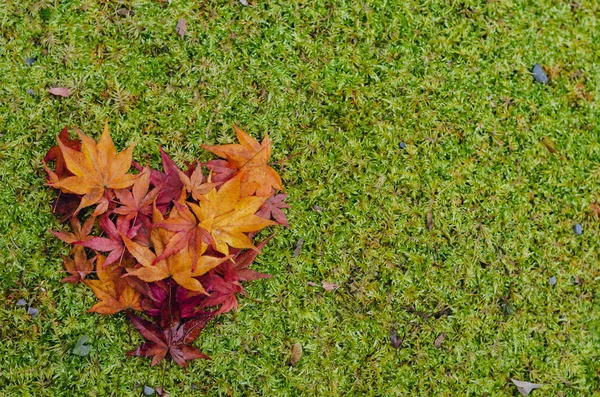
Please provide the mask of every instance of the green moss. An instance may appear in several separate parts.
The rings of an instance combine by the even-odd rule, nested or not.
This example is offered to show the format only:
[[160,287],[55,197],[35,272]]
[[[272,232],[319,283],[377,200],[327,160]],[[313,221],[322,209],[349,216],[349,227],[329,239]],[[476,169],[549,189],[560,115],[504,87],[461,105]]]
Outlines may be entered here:
[[[193,362],[187,372],[169,363],[163,380],[170,395],[369,396],[514,396],[510,377],[546,384],[535,396],[596,396],[600,388],[599,225],[588,206],[598,199],[600,147],[597,2],[510,1],[468,2],[256,2],[245,8],[238,2],[78,1],[11,1],[0,4],[0,348],[0,394],[9,396],[140,395],[142,385],[161,386],[162,368],[150,368],[150,361],[123,357],[140,339],[134,334],[130,343],[124,318],[85,313],[95,300],[85,287],[61,284],[61,256],[67,248],[46,231],[60,226],[48,209],[53,193],[45,186],[41,159],[64,124],[73,125],[96,137],[108,117],[119,150],[137,139],[136,160],[157,163],[160,144],[181,164],[197,157],[208,159],[200,144],[233,142],[232,124],[237,122],[257,137],[269,131],[274,143],[273,154],[290,196],[290,230],[279,229],[259,260],[258,269],[276,277],[248,285],[249,299],[243,299],[239,312],[223,316],[209,326],[197,345],[214,360]],[[529,72],[535,62],[554,72],[549,85],[535,84]],[[89,335],[92,352],[85,358],[70,353],[80,335]],[[305,353],[296,367],[288,367],[291,344],[301,342]],[[41,315],[33,319],[14,304],[21,298],[30,299]],[[405,339],[398,352],[389,345],[389,331],[394,326]],[[51,97],[45,90],[53,86],[69,87],[74,93],[68,98]],[[341,285],[332,293],[306,284],[323,280]],[[187,18],[188,32],[182,40],[174,29],[180,17]],[[540,142],[544,136],[553,141],[560,155],[552,155]],[[291,257],[299,237],[306,240],[299,258]],[[432,343],[442,331],[448,335],[438,350]],[[123,17],[115,12],[125,6],[136,14]],[[425,216],[432,211],[434,228],[426,229]],[[576,221],[584,226],[581,237],[571,231]],[[450,315],[426,316],[449,306]],[[23,60],[32,55],[38,59],[30,68]]]

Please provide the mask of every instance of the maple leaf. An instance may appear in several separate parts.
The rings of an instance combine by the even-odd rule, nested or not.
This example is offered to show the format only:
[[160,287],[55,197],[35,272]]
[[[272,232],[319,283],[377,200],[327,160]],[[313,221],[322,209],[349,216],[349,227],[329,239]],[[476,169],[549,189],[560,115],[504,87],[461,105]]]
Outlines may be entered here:
[[77,283],[84,280],[86,276],[93,271],[93,263],[95,259],[89,260],[88,259],[84,248],[80,246],[75,246],[73,249],[73,257],[64,257],[64,266],[67,272],[72,275],[66,277],[61,280],[63,282]]
[[[128,271],[130,275],[134,275],[146,282],[152,282],[162,280],[168,277],[172,277],[175,282],[187,289],[192,291],[205,292],[205,290],[200,282],[194,278],[202,275],[218,265],[228,258],[220,258],[204,255],[199,257],[194,270],[192,258],[188,250],[184,249],[164,259],[156,260],[163,253],[166,243],[172,238],[173,234],[165,229],[157,228],[153,228],[151,232],[151,239],[155,253],[147,247],[131,241],[128,237],[123,235],[122,238],[129,251],[142,266],[142,267]],[[163,220],[162,214],[155,208],[153,216],[153,222],[157,223]]]
[[175,296],[179,308],[181,319],[190,318],[212,313],[209,311],[199,311],[202,300],[207,296],[199,292],[190,291],[169,280],[162,280],[148,284],[149,288],[147,298],[142,301],[142,307],[147,315],[157,318],[161,316],[161,308],[165,300],[171,296]]
[[143,168],[131,189],[120,189],[115,191],[115,195],[119,200],[122,205],[111,212],[124,216],[125,219],[129,220],[133,219],[133,226],[140,226],[136,239],[146,245],[150,244],[149,240],[150,238],[152,206],[154,201],[163,187],[157,186],[149,191],[150,181],[150,170],[147,168]]
[[221,305],[219,309],[213,313],[216,315],[224,313],[237,309],[238,305],[236,294],[240,293],[246,296],[246,292],[240,283],[232,264],[228,260],[222,267],[223,277],[216,274],[208,275],[201,278],[202,282],[210,286],[210,296],[205,297],[202,301],[200,308],[211,307]]
[[215,315],[225,313],[238,308],[238,302],[236,296],[239,293],[247,295],[240,281],[249,281],[264,278],[271,278],[270,275],[260,273],[248,268],[272,236],[270,236],[257,245],[255,250],[238,251],[227,261],[218,266],[213,274],[207,274],[200,279],[203,285],[206,285],[210,295],[201,297],[201,299],[188,298],[187,302],[188,306],[196,305],[202,308],[217,306],[222,305],[219,309],[213,312]]
[[123,241],[123,236],[134,238],[137,234],[140,225],[131,227],[130,221],[123,217],[118,217],[116,226],[107,215],[103,215],[100,219],[99,224],[103,231],[107,234],[108,238],[102,237],[95,237],[85,241],[78,241],[76,244],[102,252],[110,252],[105,261],[104,266],[108,266],[119,261],[119,265],[125,252],[125,245]]
[[236,173],[237,169],[232,166],[228,161],[224,160],[215,159],[207,162],[205,165],[211,172],[211,182],[215,183],[216,187],[220,187],[223,183],[231,179]]
[[[58,181],[59,179],[63,179],[67,176],[74,175],[68,171],[65,161],[59,146],[57,145],[51,147],[43,159],[44,168],[48,174],[48,180],[53,183]],[[68,128],[66,125],[58,135],[58,140],[62,142],[66,146],[76,151],[80,151],[81,143],[78,139],[69,139]],[[45,163],[50,161],[55,161],[55,170],[53,171],[49,170]]]
[[121,278],[123,269],[115,264],[108,266],[104,266],[105,256],[99,255],[96,261],[96,272],[99,278],[98,280],[84,280],[83,282],[92,289],[94,293],[101,301],[88,310],[90,312],[96,312],[102,314],[113,314],[126,309],[130,308],[134,310],[142,310],[140,303],[141,294],[132,287],[125,279]]
[[229,255],[229,247],[240,248],[255,248],[251,241],[245,233],[258,231],[276,223],[254,215],[267,198],[255,196],[242,197],[241,190],[241,177],[236,177],[223,184],[219,191],[214,189],[204,196],[199,205],[192,203],[187,203],[199,221],[198,226],[210,233],[212,240],[211,244],[215,250],[225,255]]
[[289,195],[285,194],[278,194],[278,195],[268,198],[256,214],[258,216],[267,219],[274,219],[277,223],[285,226],[289,228],[288,222],[284,212],[280,209],[285,208],[290,208],[289,204],[285,203],[285,198]]
[[49,230],[52,234],[61,240],[69,244],[73,244],[77,242],[83,242],[92,239],[92,236],[89,236],[95,221],[95,217],[90,217],[86,220],[82,226],[79,220],[76,216],[72,216],[69,220],[71,226],[72,232],[57,231]]
[[60,191],[59,190],[58,196],[52,202],[52,213],[60,218],[61,222],[63,222],[70,218],[74,216],[78,208],[81,201],[80,197],[76,195],[72,194],[66,194]]
[[121,205],[112,212],[123,216],[128,220],[140,218],[149,218],[152,213],[152,204],[160,192],[161,187],[157,186],[149,192],[150,182],[150,169],[144,168],[135,181],[131,189],[123,189],[115,190],[115,196],[120,200]]
[[203,148],[221,157],[226,158],[231,165],[238,170],[238,174],[243,176],[242,196],[248,196],[255,194],[258,196],[270,196],[273,190],[283,190],[281,179],[275,170],[267,164],[271,154],[271,142],[267,133],[260,144],[253,138],[245,132],[236,126],[233,126],[240,144],[218,145],[202,145]]
[[250,266],[269,240],[273,237],[273,234],[256,245],[256,249],[251,250],[239,251],[233,253],[229,262],[226,262],[218,266],[215,270],[219,274],[224,275],[224,265],[230,263],[232,264],[231,271],[234,271],[236,275],[236,279],[240,281],[250,281],[263,278],[272,278],[272,276],[249,269]]
[[201,164],[198,162],[196,168],[190,176],[179,170],[177,170],[181,181],[184,186],[185,190],[191,194],[194,200],[200,200],[201,196],[207,193],[213,188],[215,187],[215,183],[206,183],[206,179],[201,171]]
[[175,201],[174,206],[169,215],[169,219],[153,223],[155,227],[162,228],[176,233],[170,238],[162,253],[154,260],[157,262],[170,256],[178,252],[187,247],[192,257],[194,264],[194,269],[199,257],[205,252],[212,239],[209,233],[199,225],[195,216],[185,204]]
[[[181,172],[177,166],[161,147],[158,149],[160,150],[163,167],[164,172],[154,170],[150,170],[150,181],[153,186],[161,188],[156,198],[156,205],[160,208],[169,204],[180,197],[184,185],[180,178],[179,173]],[[143,168],[138,164],[134,162],[134,166],[141,171]],[[186,175],[191,174],[189,168],[185,173]]]
[[81,142],[81,153],[63,144],[59,138],[58,143],[67,168],[74,175],[53,183],[52,186],[61,190],[66,193],[71,193],[83,195],[81,202],[77,210],[99,203],[103,197],[106,189],[123,189],[132,185],[137,175],[126,174],[131,165],[133,144],[125,150],[117,154],[115,147],[109,133],[107,121],[102,135],[97,143],[91,138],[77,131]]
[[139,316],[129,315],[130,321],[147,342],[125,355],[130,356],[153,357],[152,366],[156,365],[168,355],[178,364],[186,368],[188,361],[199,358],[210,359],[209,357],[191,345],[198,337],[207,324],[213,317],[212,313],[204,314],[186,321],[181,321],[179,306],[173,296],[163,301],[159,323],[153,323]]

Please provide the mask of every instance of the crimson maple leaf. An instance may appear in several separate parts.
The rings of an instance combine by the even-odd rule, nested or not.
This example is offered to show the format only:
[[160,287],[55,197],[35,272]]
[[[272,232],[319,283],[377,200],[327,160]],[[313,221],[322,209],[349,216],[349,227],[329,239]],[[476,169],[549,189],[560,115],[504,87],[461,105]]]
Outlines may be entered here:
[[273,237],[270,236],[258,244],[255,249],[242,251],[240,250],[231,250],[232,257],[227,261],[219,265],[212,274],[208,274],[200,278],[201,283],[206,286],[211,295],[201,297],[201,299],[192,297],[189,300],[188,305],[196,304],[200,308],[212,307],[222,305],[219,309],[214,312],[215,315],[237,309],[238,305],[236,295],[240,293],[247,297],[246,292],[240,282],[243,281],[250,281],[262,278],[271,278],[272,276],[254,271],[249,267],[265,245]]
[[145,299],[142,302],[143,309],[147,315],[155,318],[159,318],[161,314],[161,308],[165,300],[170,296],[175,296],[179,307],[181,319],[191,318],[212,313],[209,311],[204,311],[200,310],[200,306],[206,295],[202,293],[191,291],[173,282],[173,280],[168,279],[162,280],[148,284],[148,292]]
[[81,200],[79,196],[72,194],[66,194],[60,191],[59,190],[58,196],[51,202],[52,208],[52,213],[59,217],[60,221],[63,222],[70,218],[74,216],[80,204]]
[[184,321],[180,317],[179,306],[174,296],[165,299],[161,308],[160,321],[156,323],[151,322],[139,316],[129,315],[129,318],[136,329],[147,342],[127,353],[127,356],[153,357],[152,366],[156,365],[166,357],[169,356],[178,364],[187,369],[187,361],[199,358],[211,359],[192,345],[206,325],[213,317],[212,313],[206,314]]
[[112,212],[123,216],[128,220],[133,220],[133,226],[140,226],[137,236],[138,241],[145,245],[150,245],[151,216],[153,203],[163,187],[158,185],[149,191],[150,181],[150,169],[143,169],[134,183],[131,190],[127,189],[116,190],[115,194],[121,205]]
[[99,224],[103,231],[107,234],[108,238],[102,237],[95,237],[85,241],[80,241],[76,244],[102,252],[110,252],[105,261],[104,266],[108,266],[119,261],[121,261],[126,250],[123,240],[123,236],[133,239],[137,235],[140,225],[131,227],[131,222],[124,217],[118,217],[116,226],[107,215],[100,216]]
[[240,281],[251,281],[263,278],[272,278],[271,275],[261,273],[251,269],[249,269],[250,266],[269,240],[273,237],[273,234],[256,245],[256,249],[246,250],[232,250],[231,252],[232,256],[230,260],[218,266],[215,270],[218,274],[224,275],[225,273],[223,266],[228,263],[232,265],[230,269],[235,272],[236,276],[235,278]]
[[[184,185],[180,178],[179,173],[181,172],[178,167],[162,148],[159,146],[164,172],[153,170],[150,171],[150,181],[153,186],[161,188],[156,198],[156,205],[162,210],[173,201],[179,198]],[[142,171],[143,169],[140,165],[134,162],[134,165],[138,170]],[[191,170],[189,169],[183,174],[187,175],[191,175]]]
[[228,312],[237,309],[238,305],[236,294],[240,293],[246,296],[248,295],[242,286],[230,261],[222,264],[221,270],[223,277],[216,274],[208,274],[200,278],[201,283],[207,287],[210,292],[210,296],[205,297],[202,301],[200,307],[204,308],[217,306],[221,305],[219,309],[214,312],[215,315]]
[[238,170],[234,167],[226,160],[215,159],[207,162],[205,165],[211,172],[211,182],[215,183],[216,187],[220,187],[224,183],[232,178]]

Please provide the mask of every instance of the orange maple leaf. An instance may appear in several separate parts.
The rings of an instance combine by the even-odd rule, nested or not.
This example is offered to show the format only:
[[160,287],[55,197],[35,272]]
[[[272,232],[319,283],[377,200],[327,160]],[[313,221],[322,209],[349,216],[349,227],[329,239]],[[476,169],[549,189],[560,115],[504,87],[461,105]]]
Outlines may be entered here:
[[72,252],[73,257],[64,257],[64,265],[65,269],[70,275],[60,280],[63,282],[77,283],[84,280],[87,275],[93,271],[93,263],[94,259],[88,260],[84,247],[80,246],[74,246]]
[[[126,174],[131,166],[133,145],[121,152],[117,153],[110,135],[107,121],[102,135],[97,143],[91,138],[77,131],[81,142],[81,153],[67,146],[58,138],[58,143],[67,168],[74,175],[54,182],[50,185],[61,190],[66,193],[73,193],[83,196],[76,213],[81,209],[98,203],[102,200],[106,189],[123,189],[132,185],[138,175]],[[101,206],[108,205],[108,201],[105,197]]]
[[[141,268],[128,270],[128,274],[137,276],[140,279],[147,282],[152,282],[161,280],[170,277],[183,287],[191,291],[196,291],[202,293],[206,293],[201,283],[194,278],[204,274],[229,258],[220,258],[204,255],[200,255],[195,265],[188,249],[183,249],[175,254],[154,263],[159,256],[163,253],[168,242],[174,234],[165,229],[154,227],[151,232],[151,239],[153,246],[155,252],[144,246],[135,242],[123,235],[122,236],[124,243],[129,251],[142,266]],[[153,216],[153,224],[164,220],[162,214],[154,207]]]
[[276,223],[255,215],[258,210],[268,197],[252,196],[243,197],[242,190],[241,176],[237,176],[225,183],[219,190],[213,189],[200,199],[200,205],[187,203],[199,221],[199,227],[210,233],[213,241],[213,248],[219,252],[229,255],[229,247],[240,248],[255,248],[251,241],[245,233],[258,231],[268,226],[275,225]]
[[82,226],[79,220],[76,216],[74,216],[68,219],[71,225],[72,232],[57,231],[49,230],[52,234],[61,240],[69,244],[72,244],[76,242],[92,240],[92,236],[90,234],[95,221],[95,217],[90,217],[86,220]]
[[98,276],[99,280],[84,280],[83,282],[92,289],[94,293],[101,301],[88,310],[90,312],[96,312],[102,314],[113,314],[129,308],[140,311],[142,310],[140,302],[140,293],[133,288],[126,280],[122,278],[122,268],[115,264],[104,267],[105,257],[99,254],[96,263],[96,272]]
[[231,165],[238,170],[237,174],[242,176],[242,188],[241,193],[243,197],[255,194],[258,196],[272,196],[272,189],[283,190],[282,182],[280,177],[274,169],[267,164],[271,154],[271,142],[267,133],[260,144],[253,138],[237,126],[233,126],[240,144],[218,145],[202,145],[203,148],[221,157],[226,158]]
[[191,176],[186,175],[185,173],[178,169],[177,169],[179,177],[184,186],[184,189],[191,194],[194,200],[200,200],[200,196],[209,192],[211,189],[215,187],[215,184],[206,182],[206,178],[204,176],[201,171],[201,166],[198,162],[197,165]]

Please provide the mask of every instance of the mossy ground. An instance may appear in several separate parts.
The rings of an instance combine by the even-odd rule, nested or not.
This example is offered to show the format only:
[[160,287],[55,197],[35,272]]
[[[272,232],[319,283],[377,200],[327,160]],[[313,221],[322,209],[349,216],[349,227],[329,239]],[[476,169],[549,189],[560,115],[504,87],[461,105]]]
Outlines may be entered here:
[[[159,143],[179,162],[208,157],[199,145],[232,142],[234,122],[259,138],[268,130],[274,142],[273,155],[290,197],[290,230],[279,229],[256,267],[276,277],[251,284],[238,312],[222,316],[210,326],[196,344],[214,360],[192,362],[187,372],[168,362],[163,382],[171,395],[258,396],[516,396],[510,377],[545,384],[534,396],[600,396],[600,225],[589,205],[599,199],[600,171],[599,85],[600,67],[599,4],[595,1],[401,1],[277,2],[252,0],[248,8],[235,1],[92,1],[5,1],[0,4],[0,392],[2,396],[140,396],[142,385],[161,386],[163,367],[150,368],[150,360],[123,357],[141,339],[135,334],[130,342],[124,317],[85,313],[95,299],[83,285],[61,285],[61,256],[68,248],[47,231],[60,226],[48,208],[54,192],[45,186],[41,160],[63,125],[73,125],[97,138],[107,117],[119,149],[136,140],[135,159],[157,163]],[[92,351],[87,358],[70,354],[80,334],[90,336]],[[535,84],[529,71],[536,62],[542,64],[552,79],[549,85]],[[295,368],[288,367],[291,344],[301,342],[305,354]],[[69,98],[55,98],[45,91],[51,86],[66,86],[74,92]],[[14,304],[23,297],[41,313],[32,319]],[[394,351],[388,340],[392,326],[405,338],[402,348]],[[187,36],[181,40],[174,28],[179,18],[187,18]],[[340,285],[332,292],[306,284],[323,280]],[[559,154],[551,154],[541,142],[545,136],[553,141]],[[300,237],[306,241],[298,258],[291,255]],[[448,335],[438,350],[433,342],[443,331]],[[426,213],[433,213],[433,229],[426,228]],[[583,225],[583,235],[572,233],[574,223]],[[26,57],[38,57],[32,67],[25,64]],[[433,317],[426,316],[447,307],[451,309]]]

